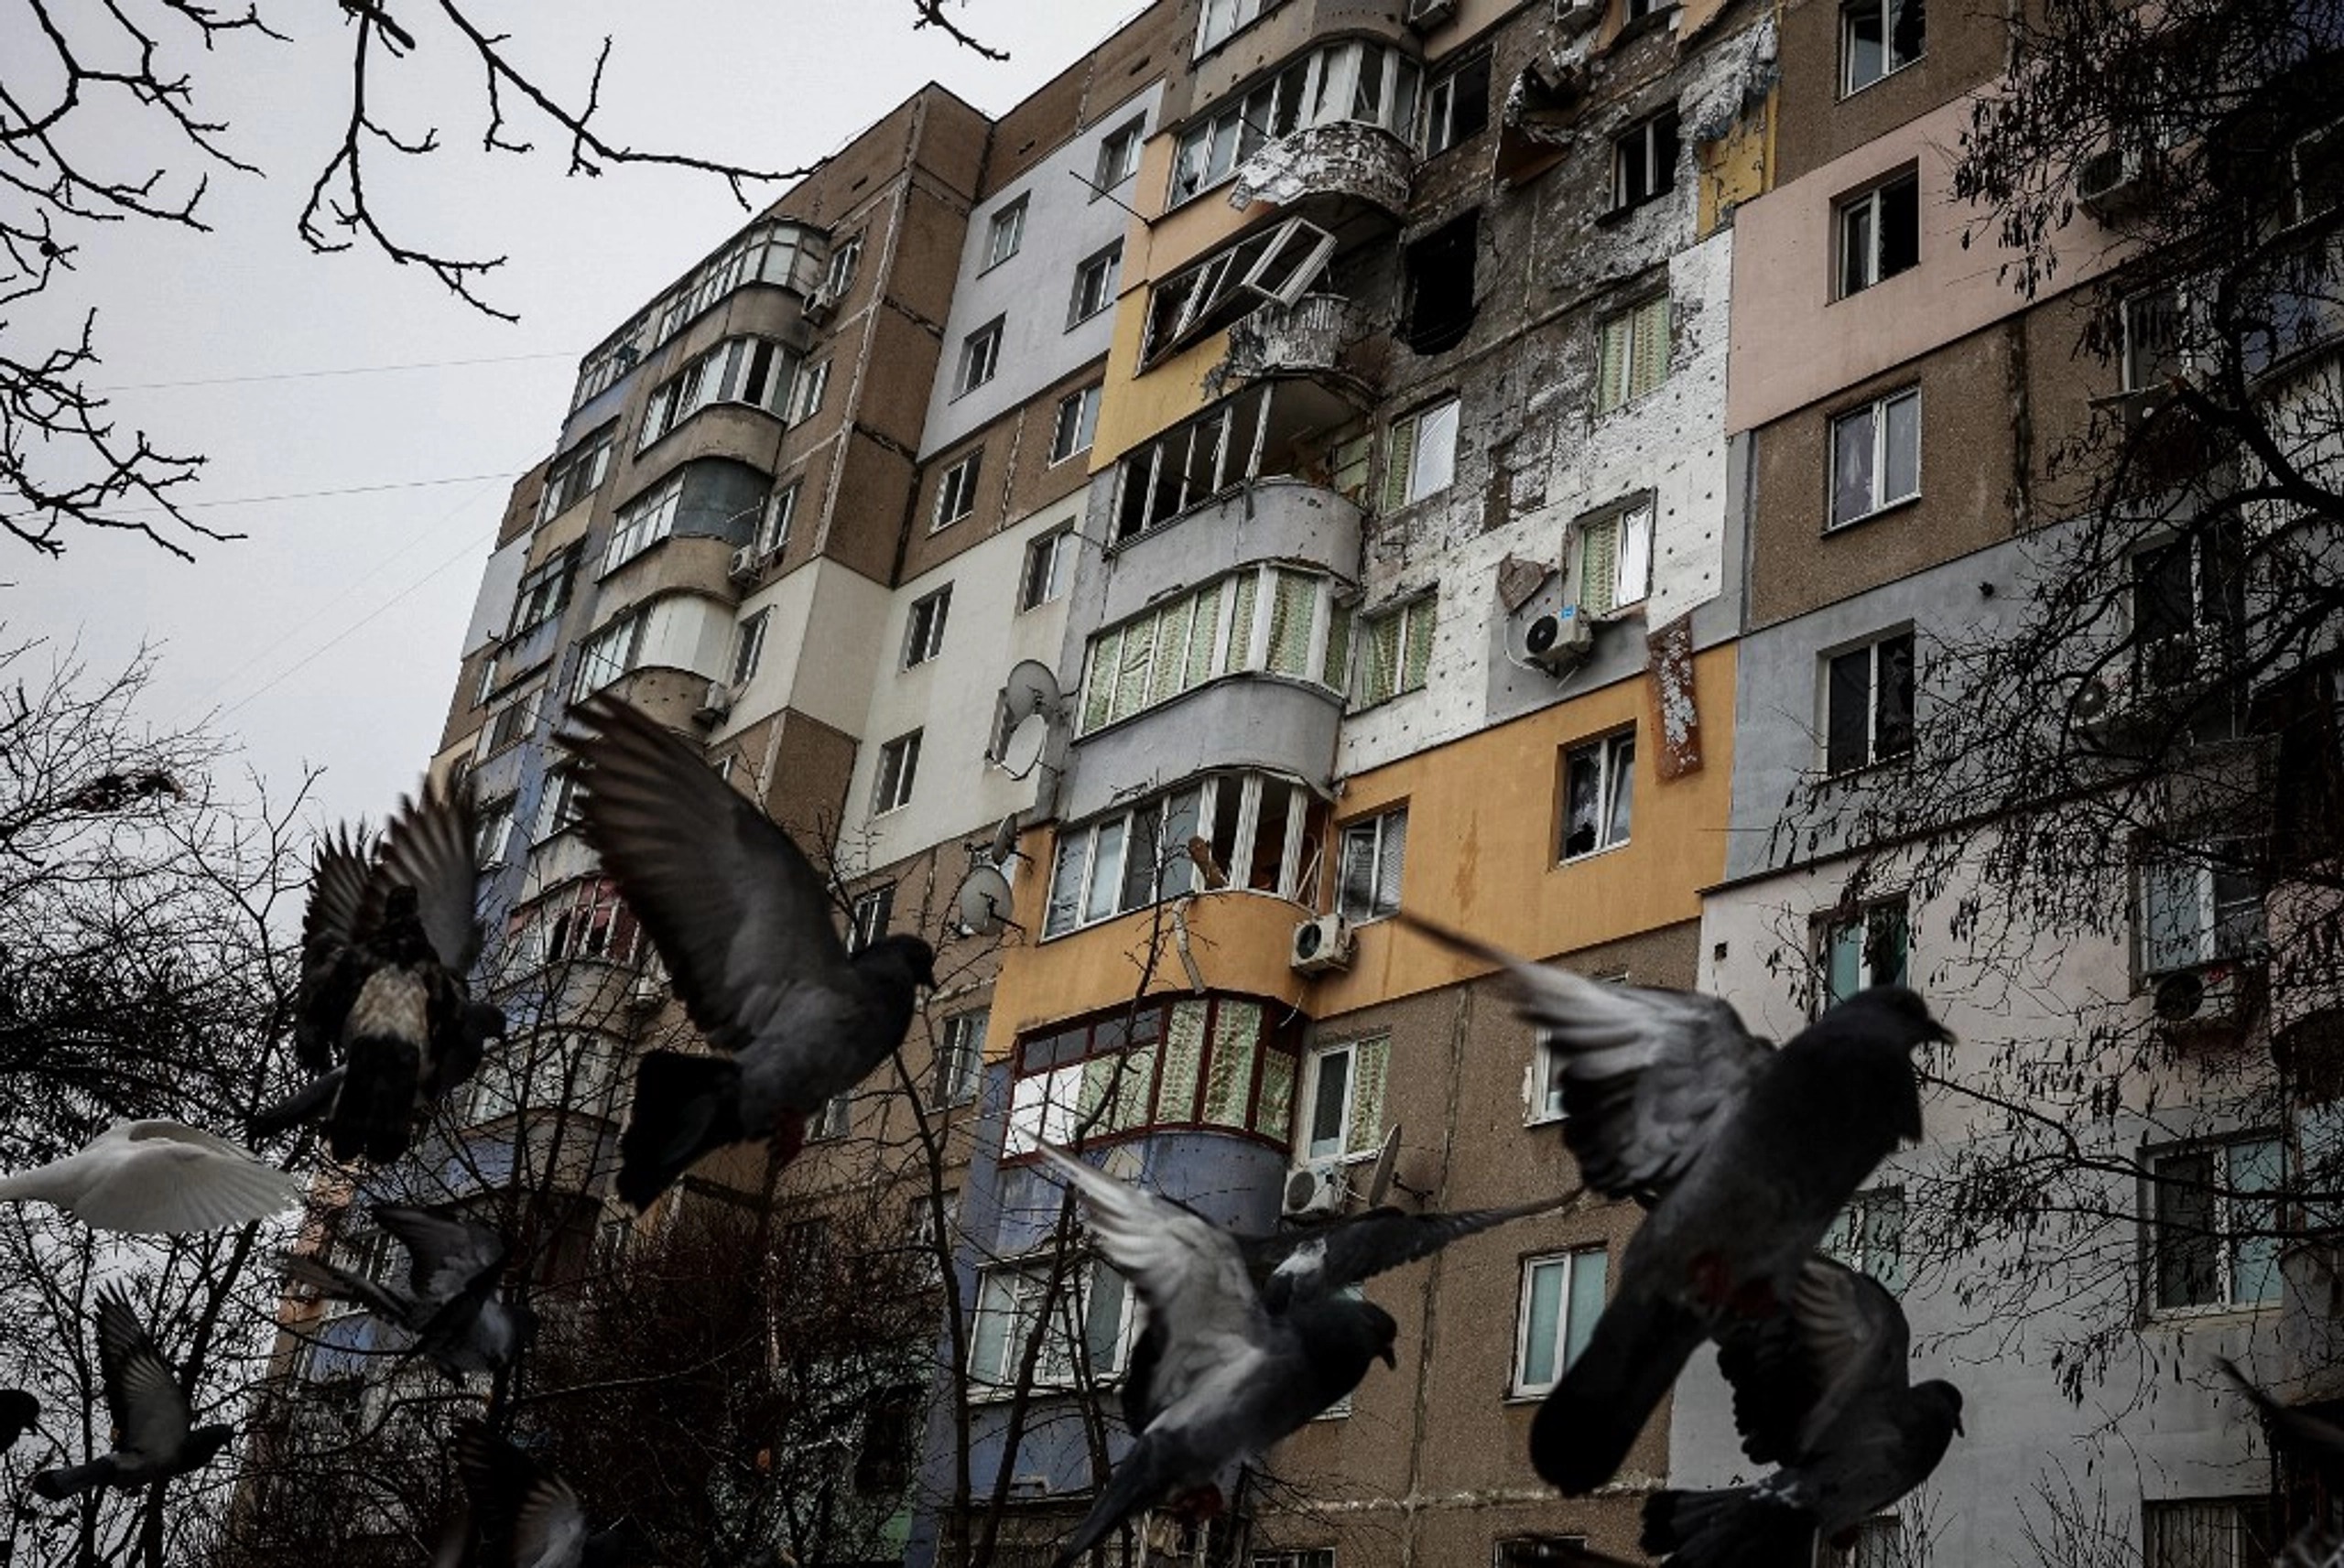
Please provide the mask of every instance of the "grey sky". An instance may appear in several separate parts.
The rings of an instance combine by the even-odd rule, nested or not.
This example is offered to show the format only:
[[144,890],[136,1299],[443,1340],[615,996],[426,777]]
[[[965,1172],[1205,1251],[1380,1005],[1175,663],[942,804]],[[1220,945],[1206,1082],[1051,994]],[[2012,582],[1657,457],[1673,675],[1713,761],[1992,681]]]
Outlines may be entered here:
[[[103,669],[125,663],[143,639],[159,650],[147,720],[163,727],[205,719],[281,796],[308,764],[324,768],[311,818],[382,814],[415,783],[438,738],[474,589],[511,481],[555,440],[579,355],[744,219],[720,180],[687,172],[632,169],[564,178],[565,149],[547,124],[515,126],[538,150],[527,158],[479,157],[482,110],[472,74],[452,36],[424,30],[392,116],[411,133],[434,125],[450,150],[370,190],[383,217],[449,251],[511,256],[482,290],[523,319],[508,325],[471,311],[426,274],[364,251],[317,257],[293,229],[312,178],[338,138],[347,38],[339,9],[320,0],[262,0],[288,45],[255,38],[178,62],[193,72],[199,111],[231,123],[228,145],[268,178],[216,172],[201,211],[211,234],[125,223],[81,232],[79,271],[6,319],[7,348],[27,354],[68,335],[92,307],[121,428],[211,460],[188,499],[197,518],[250,538],[200,546],[191,566],[134,536],[76,535],[60,562],[0,546],[0,615],[11,642],[37,635]],[[994,114],[1014,104],[1129,15],[1137,0],[1108,5],[969,0],[950,14],[1013,59],[993,63],[910,27],[911,0],[697,0],[685,4],[481,4],[551,88],[581,92],[603,32],[617,39],[602,94],[609,139],[786,168],[815,161],[931,78]],[[103,150],[144,168],[157,158],[117,110]],[[23,59],[27,19],[17,0],[0,0],[0,59]]]

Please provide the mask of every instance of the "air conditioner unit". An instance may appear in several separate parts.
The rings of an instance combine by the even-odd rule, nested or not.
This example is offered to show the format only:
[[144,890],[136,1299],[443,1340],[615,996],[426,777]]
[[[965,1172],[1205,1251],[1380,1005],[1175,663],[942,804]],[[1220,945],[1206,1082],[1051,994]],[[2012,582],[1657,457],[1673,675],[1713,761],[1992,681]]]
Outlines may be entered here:
[[2130,146],[2109,147],[2087,160],[2078,171],[2077,192],[2078,204],[2101,222],[2111,222],[2141,209],[2151,199],[2160,155]]
[[1578,605],[1566,605],[1557,611],[1543,614],[1530,622],[1525,633],[1525,647],[1530,660],[1552,674],[1561,675],[1578,667],[1592,649],[1593,629],[1590,620],[1579,614]]
[[827,323],[835,313],[836,297],[829,289],[819,289],[807,299],[803,308],[803,316],[809,323],[819,326]]
[[2130,665],[2122,662],[2111,662],[2083,682],[2070,706],[2070,721],[2076,731],[2089,741],[2106,744],[2128,730],[2135,713]]
[[1349,1170],[1340,1166],[1328,1165],[1300,1168],[1289,1173],[1283,1195],[1282,1212],[1287,1217],[1321,1217],[1339,1213],[1350,1197]]
[[2166,1024],[2216,1025],[2230,1022],[2238,1016],[2242,998],[2242,977],[2247,967],[2243,961],[2232,960],[2170,973],[2159,979],[2153,992],[2153,1010],[2157,1019]]
[[1291,936],[1289,964],[1297,973],[1311,974],[1348,968],[1354,941],[1348,921],[1340,914],[1330,913],[1298,924]]
[[1458,7],[1457,0],[1407,0],[1405,21],[1411,28],[1421,33],[1427,33],[1444,25],[1453,17]]
[[712,726],[722,721],[731,712],[733,702],[732,687],[722,679],[710,682],[700,706],[693,716],[695,721],[704,725]]
[[754,577],[762,565],[763,558],[755,546],[752,544],[740,546],[732,551],[728,570],[728,578],[736,582]]

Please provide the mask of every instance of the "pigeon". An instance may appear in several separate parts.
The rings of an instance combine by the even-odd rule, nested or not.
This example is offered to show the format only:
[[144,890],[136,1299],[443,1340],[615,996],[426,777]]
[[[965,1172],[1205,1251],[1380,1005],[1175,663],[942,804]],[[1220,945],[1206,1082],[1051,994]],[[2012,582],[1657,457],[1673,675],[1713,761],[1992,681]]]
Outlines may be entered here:
[[501,1011],[471,998],[466,978],[483,942],[474,905],[476,875],[472,804],[468,788],[448,791],[428,785],[420,801],[407,798],[376,846],[346,830],[319,849],[304,918],[303,965],[294,1030],[296,1054],[318,1076],[310,1085],[254,1118],[256,1138],[322,1119],[335,1159],[387,1162],[405,1153],[414,1120],[476,1071],[488,1041],[505,1033]]
[[1801,1270],[1854,1192],[1899,1141],[1922,1135],[1914,1048],[1952,1038],[1909,989],[1875,987],[1835,1006],[1779,1050],[1752,1035],[1723,1000],[1687,991],[1606,983],[1528,961],[1401,912],[1403,922],[1502,969],[1525,1016],[1545,1032],[1561,1058],[1566,1141],[1588,1184],[1611,1196],[1639,1198],[1651,1211],[1623,1250],[1615,1293],[1585,1347],[1534,1418],[1531,1455],[1541,1476],[1568,1494],[1585,1494],[1609,1480],[1693,1350],[1714,1333],[1786,1310]]
[[1892,1506],[1933,1472],[1960,1428],[1961,1395],[1942,1379],[1907,1385],[1908,1326],[1895,1298],[1874,1280],[1818,1255],[1801,1270],[1789,1312],[1731,1335],[1720,1348],[1720,1363],[1734,1390],[1735,1421],[1750,1459],[1781,1466],[1756,1485],[1698,1492],[1663,1490],[1645,1502],[1642,1547],[1682,1568],[1806,1568],[1816,1560],[1817,1537],[1848,1545],[1857,1526]]
[[[1232,1237],[1265,1308],[1274,1314],[1286,1311],[1296,1302],[1326,1298],[1384,1271],[1426,1258],[1453,1241],[1512,1220],[1550,1211],[1576,1198],[1577,1193],[1516,1206],[1410,1216],[1388,1206],[1305,1229],[1257,1236],[1235,1234]],[[1126,1425],[1135,1432],[1144,1427],[1151,1399],[1149,1388],[1169,1333],[1163,1318],[1150,1314],[1128,1357],[1121,1393]]]
[[707,766],[690,745],[607,693],[572,709],[593,732],[563,740],[586,763],[580,810],[585,835],[656,945],[692,1022],[725,1056],[654,1050],[639,1063],[632,1114],[621,1138],[620,1196],[641,1210],[709,1152],[771,1134],[776,1164],[787,1164],[803,1144],[808,1116],[852,1087],[899,1047],[916,1011],[916,987],[935,985],[931,946],[915,935],[885,935],[850,957],[831,922],[825,882],[788,835]]
[[5,1454],[27,1432],[36,1429],[40,1411],[38,1400],[30,1392],[17,1389],[0,1390],[0,1454]]
[[336,1297],[359,1303],[379,1319],[416,1336],[415,1349],[454,1379],[473,1372],[493,1372],[507,1366],[535,1332],[535,1314],[526,1308],[508,1305],[496,1292],[510,1252],[498,1232],[466,1217],[453,1204],[429,1207],[376,1204],[372,1211],[378,1224],[403,1243],[412,1259],[408,1283],[405,1291],[301,1253],[285,1258],[288,1277]]
[[234,1143],[200,1130],[168,1120],[118,1120],[82,1151],[61,1160],[0,1180],[0,1200],[33,1198],[49,1202],[95,1228],[139,1234],[179,1234],[231,1228],[267,1217],[298,1204],[302,1184]]
[[1068,1568],[1132,1514],[1166,1499],[1202,1497],[1208,1513],[1218,1495],[1215,1476],[1264,1451],[1352,1391],[1375,1358],[1395,1367],[1396,1322],[1380,1307],[1351,1296],[1296,1292],[1284,1312],[1271,1313],[1250,1277],[1237,1238],[1190,1210],[1045,1148],[1049,1165],[1083,1193],[1098,1249],[1136,1291],[1151,1322],[1166,1326],[1134,1423],[1137,1440],[1101,1489],[1092,1508],[1055,1562]]
[[97,1335],[103,1387],[114,1431],[114,1450],[86,1465],[38,1472],[31,1477],[30,1487],[41,1498],[56,1502],[105,1486],[126,1491],[199,1468],[212,1460],[233,1435],[233,1426],[216,1423],[194,1428],[190,1400],[126,1299],[117,1289],[106,1288],[99,1293]]
[[649,1560],[639,1531],[627,1520],[600,1532],[589,1533],[585,1513],[574,1490],[556,1472],[469,1418],[456,1423],[455,1456],[483,1549],[475,1562],[496,1568],[612,1568]]

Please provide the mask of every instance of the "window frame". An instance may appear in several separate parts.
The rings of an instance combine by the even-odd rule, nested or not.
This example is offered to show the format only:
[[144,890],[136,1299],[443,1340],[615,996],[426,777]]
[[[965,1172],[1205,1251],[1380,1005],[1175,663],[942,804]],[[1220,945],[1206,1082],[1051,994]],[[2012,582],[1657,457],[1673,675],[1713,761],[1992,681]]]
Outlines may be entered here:
[[[1325,805],[1298,779],[1257,769],[1214,770],[1143,797],[1123,809],[1060,827],[1052,850],[1040,939],[1047,942],[1192,892],[1246,892],[1297,902],[1309,892],[1301,884],[1315,824],[1324,817]],[[1194,795],[1190,838],[1203,838],[1221,881],[1213,883],[1204,868],[1171,853],[1174,831],[1188,815],[1183,798]],[[1145,890],[1135,884],[1129,856],[1134,841],[1148,844],[1156,851]],[[1135,833],[1144,815],[1154,826]],[[1275,864],[1264,858],[1275,848]]]
[[[1854,909],[1834,909],[1817,915],[1813,926],[1815,989],[1814,1015],[1818,1018],[1836,1004],[1863,990],[1883,985],[1912,986],[1912,923],[1908,892],[1902,891],[1862,901]],[[1833,968],[1842,936],[1860,930],[1862,937],[1854,951],[1858,983],[1843,996],[1834,991]],[[1892,921],[1898,943],[1894,972],[1883,973],[1881,945]]]
[[832,247],[819,291],[833,302],[843,297],[852,287],[864,240],[864,232],[859,231]]
[[[1924,16],[1920,51],[1900,60],[1894,59],[1894,40],[1900,0],[1842,0],[1839,8],[1839,98],[1843,101],[1883,81],[1926,58],[1926,34]],[[1870,10],[1877,19],[1880,30],[1877,45],[1881,70],[1860,81],[1856,80],[1856,56],[1852,45],[1853,28],[1859,14]]]
[[[1574,525],[1572,557],[1576,572],[1573,587],[1579,613],[1597,618],[1612,617],[1643,606],[1651,596],[1657,511],[1656,497],[1648,492],[1612,505]],[[1592,569],[1590,552],[1601,550],[1609,555],[1601,577]],[[1590,588],[1600,580],[1605,591],[1601,603],[1590,597]],[[1622,598],[1622,589],[1632,579],[1636,591]]]
[[[1632,725],[1578,741],[1561,749],[1561,784],[1556,863],[1559,866],[1572,865],[1631,845],[1633,840],[1633,816],[1637,752],[1637,726]],[[1573,803],[1571,786],[1576,765],[1582,759],[1592,760],[1597,785],[1593,845],[1578,850],[1571,849]],[[1625,801],[1625,822],[1614,822],[1622,816],[1622,800]],[[1617,837],[1611,836],[1617,826],[1621,830]]]
[[[2203,1553],[2208,1547],[2216,1547],[2227,1556],[2230,1568],[2249,1568],[2255,1564],[2292,1559],[2279,1556],[2284,1534],[2273,1514],[2273,1500],[2269,1492],[2196,1498],[2144,1498],[2142,1505],[2141,1562],[2143,1568],[2193,1568],[2208,1560]],[[2171,1542],[2158,1527],[2160,1519],[2189,1512],[2203,1515],[2216,1509],[2228,1509],[2228,1541],[2219,1545],[2209,1538],[2208,1525],[2220,1531],[2221,1524],[2202,1517],[2189,1532],[2198,1539],[2183,1543]]]
[[[2269,931],[2268,896],[2251,870],[2221,865],[2222,844],[2252,844],[2249,836],[2211,834],[2186,843],[2158,843],[2144,838],[2135,858],[2132,946],[2137,989],[2150,989],[2167,977],[2219,966],[2253,961],[2266,949]],[[2187,877],[2198,923],[2186,933],[2176,927],[2174,936],[2187,935],[2195,948],[2194,955],[2167,963],[2160,954],[2158,924],[2154,914],[2156,882],[2161,871],[2177,882]],[[2240,866],[2252,868],[2255,859],[2251,852],[2235,858]],[[2252,921],[2240,918],[2241,910],[2252,910]],[[2225,946],[2226,932],[2235,946]],[[2226,898],[2224,881],[2231,884]]]
[[[1046,454],[1051,468],[1090,450],[1094,444],[1097,421],[1104,384],[1093,383],[1061,396],[1054,409],[1050,444]],[[1073,412],[1070,425],[1069,418],[1069,409]]]
[[802,363],[787,404],[790,412],[784,422],[793,427],[812,418],[821,411],[833,360],[827,357],[810,363]]
[[[1848,777],[1870,769],[1908,761],[1915,747],[1918,643],[1915,628],[1907,625],[1883,632],[1857,644],[1827,650],[1818,654],[1821,719],[1818,733],[1822,772],[1827,778]],[[1837,675],[1843,663],[1861,655],[1864,661],[1864,687],[1861,699],[1863,739],[1860,753],[1851,760],[1835,760],[1839,694],[1844,689]],[[1893,684],[1888,677],[1888,661],[1899,643],[1904,651],[1901,744],[1894,723]]]
[[[1405,871],[1408,805],[1401,802],[1338,824],[1335,833],[1334,910],[1354,927],[1391,917],[1403,906]],[[1363,846],[1367,874],[1364,902],[1354,902],[1351,872],[1354,841]],[[1386,878],[1387,861],[1394,869]],[[1392,884],[1386,900],[1386,880]]]
[[[1506,1398],[1510,1401],[1543,1399],[1560,1381],[1583,1348],[1604,1305],[1611,1285],[1609,1247],[1601,1243],[1561,1248],[1521,1257],[1513,1353],[1510,1360]],[[1530,1378],[1534,1298],[1540,1271],[1559,1264],[1563,1271],[1555,1321],[1555,1342],[1546,1349],[1553,1363],[1553,1377],[1542,1381]],[[1574,1325],[1573,1310],[1578,1296],[1579,1272],[1590,1258],[1601,1259],[1602,1274],[1593,1313],[1581,1328]]]
[[[1838,532],[1918,501],[1925,492],[1922,388],[1916,382],[1883,394],[1829,416],[1826,458],[1825,535]],[[1867,421],[1867,509],[1842,516],[1839,514],[1840,453],[1844,433],[1857,418]],[[1909,401],[1914,409],[1908,425],[1912,431],[1911,489],[1896,496],[1886,494],[1891,457],[1890,444],[1894,406]]]
[[611,533],[605,545],[600,576],[605,578],[672,536],[686,484],[687,470],[680,468],[657,483],[636,495],[613,514]]
[[1066,329],[1069,332],[1113,308],[1123,251],[1123,240],[1120,237],[1076,264]]
[[1018,614],[1036,610],[1064,596],[1070,587],[1071,568],[1080,532],[1075,524],[1069,522],[1036,536],[1026,545],[1016,607]]
[[949,1109],[975,1102],[981,1091],[984,1067],[983,1049],[990,1021],[990,1007],[979,1007],[949,1013],[942,1022],[929,1088],[928,1105],[931,1109]]
[[1090,193],[1094,201],[1136,177],[1146,140],[1145,114],[1134,115],[1101,137]]
[[890,926],[895,883],[889,881],[858,893],[851,902],[844,946],[850,956],[862,952],[887,934]]
[[[626,609],[581,640],[571,694],[573,703],[615,684],[637,667],[649,620],[647,604],[638,603]],[[613,659],[606,651],[623,643],[625,649]],[[589,679],[604,670],[599,678]]]
[[[1832,202],[1831,259],[1833,269],[1832,302],[1851,298],[1919,268],[1921,258],[1921,203],[1917,166],[1907,165]],[[1892,267],[1887,208],[1892,196],[1909,189],[1913,228],[1910,255]],[[1861,225],[1861,239],[1854,231]]]
[[[1060,1390],[1082,1387],[1086,1372],[1091,1383],[1107,1387],[1119,1380],[1130,1358],[1136,1293],[1118,1273],[1098,1260],[1069,1264],[1052,1310],[1058,1321],[1045,1325],[1040,1319],[1040,1302],[1048,1292],[1048,1279],[1057,1264],[1047,1257],[991,1263],[979,1271],[970,1316],[967,1398],[979,1402],[1012,1397],[1036,1329],[1047,1330],[1058,1343],[1055,1349],[1047,1343],[1033,1361],[1032,1390]],[[1108,1365],[1101,1367],[1091,1336],[1098,1325],[1092,1322],[1101,1279],[1114,1280],[1117,1298]],[[997,1361],[981,1368],[977,1358],[991,1342],[998,1343]],[[1004,1317],[1007,1321],[996,1338],[988,1323]],[[1083,1346],[1079,1360],[1074,1346]]]
[[901,667],[906,670],[922,665],[941,654],[953,587],[949,582],[915,600],[909,607]]
[[[1347,687],[1334,679],[1339,675],[1330,654],[1328,671],[1330,683],[1349,691],[1351,711],[1359,712],[1426,688],[1438,622],[1438,590],[1420,594],[1353,616],[1347,650],[1350,677]],[[1394,627],[1389,683],[1377,679],[1379,640],[1385,626]]]
[[917,728],[882,745],[874,769],[871,816],[874,819],[902,809],[909,804],[915,784],[923,730]]
[[1678,111],[1673,103],[1642,119],[1612,140],[1612,199],[1610,215],[1622,215],[1674,193],[1677,168],[1684,152]]
[[1022,193],[987,216],[979,276],[1017,255],[1021,252],[1028,209],[1028,194]]
[[[1386,426],[1386,468],[1381,493],[1382,510],[1388,514],[1447,492],[1455,485],[1458,437],[1461,430],[1461,397],[1454,392],[1418,406]],[[1426,470],[1425,456],[1438,449],[1445,473],[1439,484],[1422,489],[1419,482]],[[1427,433],[1434,433],[1433,445],[1427,446]]]
[[1000,1158],[1004,1165],[1033,1162],[1041,1145],[1090,1147],[1166,1130],[1200,1130],[1257,1140],[1286,1154],[1295,1129],[1302,1075],[1301,1021],[1281,1002],[1246,993],[1211,991],[1202,994],[1157,995],[1021,1036],[1007,1054],[1011,1086]]
[[1903,1243],[1908,1214],[1904,1189],[1899,1184],[1883,1184],[1858,1191],[1845,1204],[1816,1250],[1877,1281],[1893,1295],[1903,1295],[1905,1282]]
[[804,481],[800,474],[775,486],[760,514],[754,546],[759,558],[767,560],[787,549]]
[[549,464],[540,494],[537,521],[544,524],[598,491],[609,475],[619,433],[619,422],[613,419],[581,439]]
[[1005,313],[964,335],[956,369],[953,396],[956,400],[992,382],[998,373],[1005,329]]
[[[2276,1236],[2247,1238],[2268,1249],[2269,1260],[2262,1264],[2269,1294],[2250,1300],[2241,1294],[2238,1233],[2242,1227],[2239,1211],[2252,1205],[2267,1205],[2276,1211],[2288,1190],[2287,1147],[2284,1135],[2275,1130],[2251,1130],[2143,1151],[2143,1292],[2146,1314],[2152,1320],[2277,1311],[2284,1296],[2277,1262],[2280,1244]],[[2214,1154],[2219,1165],[2204,1182],[2223,1190],[2202,1195],[2211,1211],[2215,1297],[2207,1302],[2169,1302],[2165,1299],[2167,1250],[2161,1233],[2175,1223],[2165,1206],[2175,1184],[2160,1173],[2171,1162]],[[2272,1162],[2267,1187],[2245,1188],[2235,1162],[2237,1152],[2246,1149],[2268,1150]],[[2271,1194],[2261,1200],[2242,1195],[2249,1191]],[[2267,1228],[2281,1229],[2275,1212]]]
[[944,470],[939,484],[930,527],[931,535],[973,515],[984,448],[981,446],[966,454]]
[[1665,289],[1601,316],[1596,325],[1597,341],[1594,412],[1599,418],[1632,405],[1667,383],[1673,357],[1673,295]]
[[508,640],[518,640],[550,622],[558,621],[567,609],[573,593],[577,570],[582,563],[583,539],[574,541],[523,576],[516,587]]
[[1292,306],[1323,274],[1338,243],[1332,231],[1297,215],[1246,232],[1150,286],[1138,359],[1141,369],[1151,367],[1192,343],[1267,305]]
[[769,606],[756,611],[738,623],[731,667],[730,686],[737,692],[754,679],[761,660],[763,644],[774,612]]
[[[1293,1119],[1295,1169],[1327,1169],[1376,1159],[1383,1137],[1390,1087],[1392,1034],[1386,1030],[1315,1045],[1305,1054],[1297,1078]],[[1321,1150],[1315,1130],[1319,1092],[1330,1062],[1341,1060],[1344,1073],[1339,1126],[1329,1149]],[[1375,1082],[1369,1116],[1362,1116],[1362,1063],[1373,1059]]]
[[[1486,47],[1466,51],[1461,59],[1444,62],[1441,71],[1427,78],[1423,89],[1421,146],[1426,158],[1437,157],[1481,135],[1488,129],[1490,92],[1492,82],[1492,51]],[[1458,132],[1459,85],[1478,76],[1481,84],[1476,100],[1479,120],[1468,130]]]

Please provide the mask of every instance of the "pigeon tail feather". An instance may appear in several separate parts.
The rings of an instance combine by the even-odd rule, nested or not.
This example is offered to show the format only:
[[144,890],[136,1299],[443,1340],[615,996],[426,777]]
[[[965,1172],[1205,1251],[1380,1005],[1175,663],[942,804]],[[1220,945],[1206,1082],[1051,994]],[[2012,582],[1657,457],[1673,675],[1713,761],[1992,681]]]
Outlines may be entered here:
[[633,1111],[621,1139],[622,1165],[616,1186],[622,1198],[638,1210],[646,1208],[704,1154],[744,1139],[739,1113],[740,1068],[733,1059],[656,1051],[646,1054],[638,1069]]
[[1814,1553],[1814,1520],[1805,1510],[1753,1487],[1704,1491],[1665,1490],[1650,1497],[1644,1507],[1641,1548],[1652,1555],[1668,1554],[1672,1568],[1807,1568]]
[[1536,1413],[1531,1434],[1532,1457],[1540,1475],[1568,1495],[1586,1495],[1612,1479],[1649,1417],[1706,1335],[1708,1324],[1699,1314],[1666,1300],[1634,1299],[1623,1292],[1603,1314],[1587,1345]]
[[1083,1521],[1055,1560],[1053,1568],[1072,1568],[1126,1519],[1162,1497],[1175,1480],[1177,1465],[1162,1438],[1152,1441],[1145,1433],[1123,1462],[1117,1465]]
[[250,1139],[255,1142],[269,1139],[316,1119],[334,1104],[345,1076],[338,1068],[322,1075],[278,1102],[255,1112],[249,1123]]
[[420,1052],[413,1043],[385,1036],[361,1035],[351,1043],[346,1074],[329,1124],[329,1139],[335,1159],[345,1162],[362,1155],[380,1163],[396,1160],[406,1152],[408,1124],[415,1104],[421,1068]]
[[60,1501],[104,1486],[114,1479],[116,1468],[114,1458],[110,1454],[85,1465],[43,1471],[32,1476],[29,1486],[38,1496],[51,1501]]

